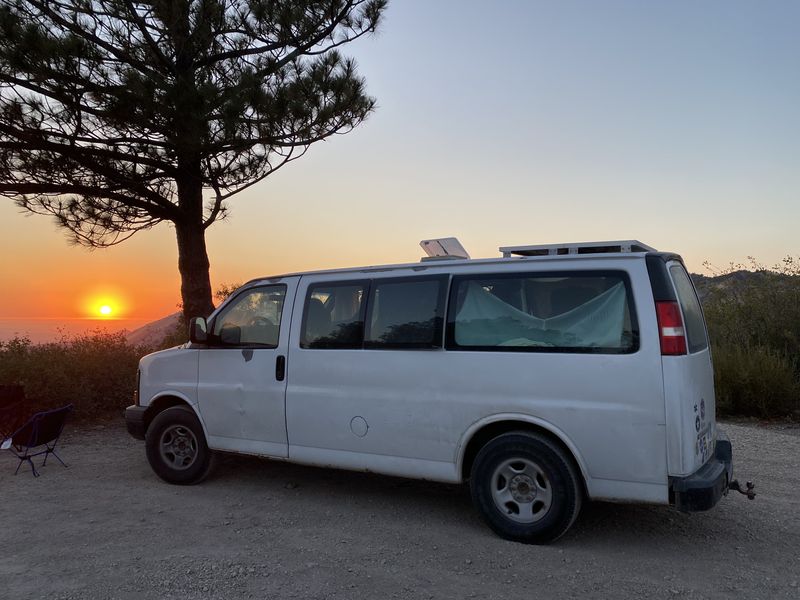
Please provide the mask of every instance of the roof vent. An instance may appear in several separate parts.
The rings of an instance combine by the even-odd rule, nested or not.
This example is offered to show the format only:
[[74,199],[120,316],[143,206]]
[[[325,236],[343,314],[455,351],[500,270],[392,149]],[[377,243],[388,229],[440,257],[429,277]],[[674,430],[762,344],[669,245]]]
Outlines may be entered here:
[[622,240],[620,241],[608,241],[558,244],[500,247],[499,250],[505,258],[516,256],[528,257],[541,256],[611,253],[655,252],[655,249],[637,240]]
[[447,238],[440,238],[420,241],[420,245],[427,255],[427,257],[423,257],[421,261],[456,259],[470,259],[469,255],[456,237],[449,237]]

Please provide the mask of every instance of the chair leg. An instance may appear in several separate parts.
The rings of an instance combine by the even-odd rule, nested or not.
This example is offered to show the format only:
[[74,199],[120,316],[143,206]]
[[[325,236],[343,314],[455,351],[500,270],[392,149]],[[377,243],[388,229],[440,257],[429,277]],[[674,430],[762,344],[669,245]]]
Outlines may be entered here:
[[68,466],[58,455],[55,451],[54,447],[53,449],[48,449],[48,452],[46,453],[45,462],[46,462],[48,456],[51,454],[60,462],[63,467],[68,468]]
[[52,447],[46,446],[45,458],[41,466],[46,466],[46,462],[49,455],[53,454],[60,463],[66,468],[69,466],[59,457],[55,451],[56,446],[58,442],[57,438]]
[[20,457],[18,466],[14,474],[16,476],[22,464],[27,461],[30,464],[32,473],[33,473],[34,477],[39,477],[39,474],[35,468],[34,464],[30,457],[24,456],[26,457]]

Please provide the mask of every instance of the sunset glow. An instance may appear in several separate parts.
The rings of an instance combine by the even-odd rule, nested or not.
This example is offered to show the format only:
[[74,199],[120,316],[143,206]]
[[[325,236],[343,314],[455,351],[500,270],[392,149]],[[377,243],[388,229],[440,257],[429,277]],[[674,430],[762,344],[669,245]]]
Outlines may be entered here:
[[122,286],[105,284],[90,287],[79,301],[80,309],[84,318],[107,320],[114,320],[130,318],[133,306],[128,299],[129,295]]
[[[765,9],[758,3],[745,3],[723,13],[710,5],[619,3],[585,6],[578,3],[498,3],[487,21],[481,2],[464,2],[455,28],[449,4],[413,1],[392,3],[378,38],[361,40],[345,53],[354,57],[378,108],[362,126],[328,144],[315,144],[307,156],[230,199],[230,217],[206,230],[212,288],[257,277],[307,270],[420,261],[422,239],[456,235],[473,257],[496,257],[500,246],[635,238],[660,250],[680,252],[692,272],[708,275],[704,260],[719,269],[752,256],[769,266],[798,251],[800,168],[800,89],[796,78],[800,41],[796,31],[800,2]],[[0,319],[104,320],[110,328],[127,319],[155,320],[178,311],[181,300],[175,229],[166,222],[111,248],[93,251],[77,246],[48,218],[22,215],[14,201],[0,201],[0,282]],[[476,63],[468,58],[475,39],[489,40]],[[393,156],[404,156],[402,170]]]

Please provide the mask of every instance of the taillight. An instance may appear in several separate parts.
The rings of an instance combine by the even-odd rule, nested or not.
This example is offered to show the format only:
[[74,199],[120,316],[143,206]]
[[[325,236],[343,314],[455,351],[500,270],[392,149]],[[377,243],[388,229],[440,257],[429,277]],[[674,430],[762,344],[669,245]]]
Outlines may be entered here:
[[683,355],[687,353],[687,348],[685,332],[678,302],[656,302],[656,308],[659,331],[661,351],[662,355]]

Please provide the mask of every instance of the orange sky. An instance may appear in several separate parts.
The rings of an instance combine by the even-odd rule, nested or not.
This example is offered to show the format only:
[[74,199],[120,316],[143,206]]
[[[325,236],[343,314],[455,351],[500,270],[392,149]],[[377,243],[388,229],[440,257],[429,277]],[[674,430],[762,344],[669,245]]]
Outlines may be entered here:
[[128,316],[145,318],[161,316],[174,307],[178,282],[175,265],[168,253],[171,249],[167,247],[169,231],[154,231],[147,236],[114,249],[91,251],[68,244],[66,238],[48,218],[37,216],[24,217],[9,201],[0,203],[0,216],[4,230],[0,238],[0,255],[6,257],[0,267],[0,276],[6,284],[0,299],[0,318],[75,318],[96,316],[101,301],[105,298],[116,310],[116,317]]
[[[536,178],[511,165],[482,168],[448,164],[399,174],[393,161],[371,155],[370,140],[381,133],[371,121],[364,129],[313,149],[308,156],[232,200],[230,218],[208,230],[212,287],[266,275],[303,270],[417,261],[423,254],[417,243],[422,239],[457,235],[473,257],[497,256],[500,245],[619,239],[638,239],[657,248],[681,253],[692,271],[708,273],[701,264],[707,260],[720,267],[753,255],[771,266],[787,253],[797,254],[796,221],[765,209],[769,203],[740,203],[735,210],[723,209],[706,197],[744,198],[750,190],[735,190],[727,181],[703,182],[694,189],[664,178],[645,181],[636,173],[621,181],[589,168],[584,179],[574,180],[563,174],[543,174]],[[164,223],[111,249],[90,250],[69,244],[66,236],[47,217],[23,215],[9,200],[0,204],[0,281],[4,282],[0,303],[0,318],[12,319],[96,317],[101,300],[113,303],[115,318],[156,319],[175,312],[180,298],[174,230]],[[345,167],[349,163],[371,163],[375,170],[365,173]]]
[[[664,226],[655,210],[632,222],[614,223],[616,213],[572,223],[569,211],[557,214],[553,210],[547,220],[553,227],[544,227],[534,208],[517,221],[503,210],[466,208],[460,216],[413,199],[395,206],[375,204],[364,194],[331,193],[331,207],[320,201],[313,186],[300,180],[295,186],[286,170],[280,188],[282,194],[294,194],[298,208],[252,194],[234,200],[231,218],[210,229],[208,244],[212,267],[212,285],[245,281],[258,276],[301,270],[359,265],[417,261],[423,253],[418,246],[419,239],[457,235],[474,257],[496,256],[498,245],[570,241],[637,238],[658,248],[682,252],[692,270],[705,273],[701,263],[708,258],[720,267],[730,260],[745,260],[745,252],[735,254],[732,240],[726,243],[725,230],[709,231],[707,238],[683,236],[676,226]],[[95,316],[102,301],[111,304],[118,318],[156,319],[176,311],[180,299],[174,231],[165,223],[116,247],[91,251],[68,244],[66,237],[47,217],[23,215],[9,202],[0,203],[0,257],[0,280],[5,281],[0,299],[0,318],[75,318]],[[760,239],[760,247],[771,251],[759,255],[764,262],[776,261],[789,250],[788,239]],[[757,223],[751,223],[748,235],[759,234]],[[271,189],[266,182],[261,189]]]

